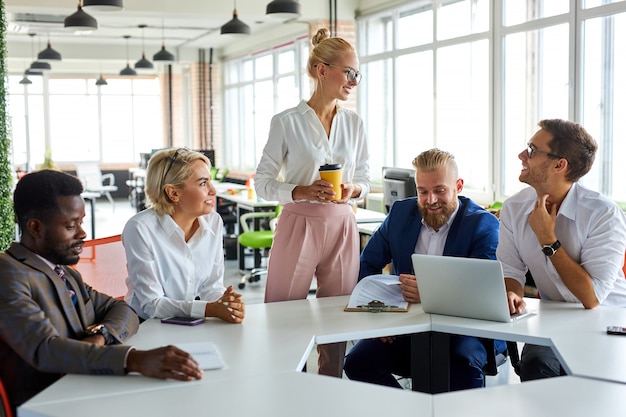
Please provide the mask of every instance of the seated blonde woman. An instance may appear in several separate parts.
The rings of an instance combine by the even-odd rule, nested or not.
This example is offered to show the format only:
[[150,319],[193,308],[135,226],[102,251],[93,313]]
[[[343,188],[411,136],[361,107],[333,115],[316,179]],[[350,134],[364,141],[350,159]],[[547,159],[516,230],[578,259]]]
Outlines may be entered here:
[[216,191],[210,180],[210,161],[203,154],[183,148],[158,151],[149,159],[146,176],[146,195],[148,199],[148,209],[134,215],[126,224],[122,234],[122,239],[126,252],[128,272],[126,301],[133,307],[141,319],[176,316],[197,317],[216,317],[228,322],[239,323],[244,319],[245,307],[240,295],[233,291],[232,286],[224,287],[223,221],[214,209]]

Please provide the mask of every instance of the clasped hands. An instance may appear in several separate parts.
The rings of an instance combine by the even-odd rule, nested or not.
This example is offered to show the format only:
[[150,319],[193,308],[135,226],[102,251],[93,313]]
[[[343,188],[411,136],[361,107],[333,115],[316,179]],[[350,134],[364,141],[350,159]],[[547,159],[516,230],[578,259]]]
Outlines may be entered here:
[[231,284],[226,290],[222,296],[217,301],[207,304],[205,311],[205,317],[216,317],[230,323],[240,323],[243,321],[245,314],[245,303],[243,302],[241,294],[235,292]]

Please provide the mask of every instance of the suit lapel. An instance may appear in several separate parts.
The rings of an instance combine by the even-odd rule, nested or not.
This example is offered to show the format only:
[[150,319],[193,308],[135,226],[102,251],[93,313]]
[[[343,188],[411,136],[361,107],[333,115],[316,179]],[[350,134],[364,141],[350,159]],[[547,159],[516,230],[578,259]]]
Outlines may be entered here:
[[76,293],[79,299],[76,308],[74,305],[69,294],[68,289],[62,279],[47,264],[31,251],[15,241],[7,251],[14,258],[30,268],[38,271],[49,281],[56,291],[56,295],[61,303],[61,309],[72,329],[78,335],[82,334],[84,327],[80,316],[84,316],[84,304],[82,292],[78,287],[72,275],[64,268],[66,274],[66,278]]

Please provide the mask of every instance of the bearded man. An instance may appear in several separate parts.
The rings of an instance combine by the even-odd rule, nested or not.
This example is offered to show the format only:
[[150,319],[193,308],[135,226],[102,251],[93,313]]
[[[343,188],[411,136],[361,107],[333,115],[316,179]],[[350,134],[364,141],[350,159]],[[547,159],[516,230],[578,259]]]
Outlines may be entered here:
[[[379,274],[386,265],[391,264],[392,273],[398,275],[403,296],[407,302],[420,303],[420,298],[410,255],[415,253],[431,255],[494,259],[498,242],[499,224],[498,219],[468,198],[458,195],[463,189],[464,182],[458,175],[458,168],[453,155],[438,149],[431,149],[420,154],[413,161],[418,196],[396,201],[381,226],[372,236],[361,254],[359,279],[372,274]],[[411,336],[399,336],[376,339],[361,340],[351,349],[345,360],[344,371],[350,379],[401,388],[394,375],[410,377],[411,363]],[[484,387],[484,373],[495,374],[495,356],[505,351],[506,342],[466,336],[451,336],[450,374],[450,390]]]

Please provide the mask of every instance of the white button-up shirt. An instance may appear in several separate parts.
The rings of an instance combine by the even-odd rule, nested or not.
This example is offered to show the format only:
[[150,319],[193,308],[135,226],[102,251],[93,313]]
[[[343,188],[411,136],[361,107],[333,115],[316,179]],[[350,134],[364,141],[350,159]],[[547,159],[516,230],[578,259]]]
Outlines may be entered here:
[[[561,204],[557,215],[555,232],[563,248],[572,259],[583,267],[591,277],[596,297],[602,305],[626,307],[626,281],[622,269],[626,247],[626,217],[623,211],[614,203],[598,193],[587,189],[575,182]],[[527,266],[531,273],[542,299],[572,302],[580,302],[565,285],[549,258],[542,253],[542,247],[528,222],[529,215],[534,208],[537,198],[536,192],[532,187],[528,187],[505,201],[500,216],[501,220],[499,242],[496,255],[502,264],[505,277],[515,278],[523,287]]]
[[319,178],[319,168],[322,164],[342,164],[342,182],[358,184],[362,190],[359,198],[366,196],[370,190],[367,141],[362,119],[355,112],[338,107],[328,137],[321,122],[312,108],[303,100],[297,107],[286,110],[274,116],[271,121],[269,137],[255,175],[255,188],[258,195],[267,200],[277,201],[282,205],[293,202],[292,191],[298,185],[310,185]]
[[179,316],[204,317],[206,304],[215,301],[223,295],[225,288],[223,283],[224,269],[223,238],[223,221],[215,211],[199,218],[199,227],[189,241],[185,242],[183,230],[177,225],[169,215],[158,215],[150,208],[133,216],[124,227],[122,240],[126,251],[128,274],[126,281],[128,292],[125,299],[137,312],[141,318]]

